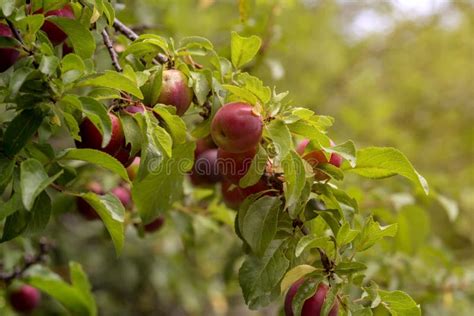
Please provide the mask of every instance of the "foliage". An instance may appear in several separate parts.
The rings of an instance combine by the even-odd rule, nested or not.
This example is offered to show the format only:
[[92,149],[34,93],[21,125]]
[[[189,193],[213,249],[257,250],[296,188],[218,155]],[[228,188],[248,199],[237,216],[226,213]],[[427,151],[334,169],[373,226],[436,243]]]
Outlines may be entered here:
[[[100,223],[84,223],[70,216],[71,201],[79,197],[94,207],[112,241],[95,240],[95,247],[111,253],[111,244],[118,258],[113,261],[127,266],[124,258],[138,256],[133,249],[136,244],[151,242],[144,237],[144,225],[163,215],[172,223],[163,233],[169,234],[173,250],[165,250],[171,261],[158,266],[171,270],[194,262],[213,262],[212,258],[202,258],[203,241],[211,241],[235,226],[235,233],[241,240],[242,252],[230,236],[221,237],[229,242],[229,270],[242,258],[238,277],[244,300],[250,309],[260,309],[279,299],[291,284],[302,278],[315,282],[312,287],[315,292],[319,282],[330,283],[330,297],[339,302],[341,314],[371,315],[386,312],[396,315],[421,315],[420,307],[404,290],[403,285],[395,286],[374,275],[371,269],[390,270],[390,263],[379,258],[390,252],[393,243],[402,253],[396,258],[403,262],[420,249],[428,233],[427,215],[419,205],[402,201],[397,215],[367,206],[368,201],[379,199],[385,201],[392,196],[386,192],[365,194],[363,186],[350,173],[375,180],[400,175],[413,183],[419,199],[431,204],[427,182],[414,168],[405,155],[392,147],[369,147],[358,149],[350,139],[331,148],[327,132],[335,120],[291,103],[291,95],[264,84],[261,79],[247,72],[259,62],[265,39],[233,32],[228,36],[230,43],[223,53],[205,38],[196,36],[171,39],[146,32],[137,38],[121,35],[115,22],[115,9],[108,1],[81,1],[71,3],[76,19],[49,17],[28,8],[26,4],[12,5],[12,1],[4,1],[2,12],[23,37],[8,44],[19,49],[22,57],[11,68],[0,75],[2,105],[0,179],[4,197],[0,213],[4,221],[1,241],[6,245],[22,241],[27,244],[41,234],[56,231],[46,226],[62,225],[71,230],[86,229],[84,236],[95,236],[100,230]],[[224,205],[217,186],[207,188],[191,187],[186,175],[192,168],[196,140],[208,136],[212,119],[219,108],[230,101],[244,101],[252,105],[265,123],[263,136],[257,157],[271,161],[271,170],[253,167],[239,183],[243,187],[254,184],[262,177],[282,183],[283,191],[271,195],[257,194],[247,198],[236,213]],[[96,303],[89,282],[79,264],[71,262],[68,274],[49,272],[47,267],[28,270],[22,281],[38,288],[57,300],[65,310],[74,315],[94,315],[107,300],[105,295]],[[97,150],[75,148],[74,141],[80,141],[80,123],[85,116],[101,131],[104,146],[112,139],[112,125],[107,112],[117,113],[124,128],[125,138],[133,153],[140,152],[141,162],[136,179],[130,179],[125,167],[112,156]],[[178,69],[188,76],[195,97],[192,106],[184,117],[177,116],[175,108],[162,104],[151,104],[161,89],[163,71],[170,68]],[[295,150],[300,139],[309,139],[312,146],[328,155],[339,154],[346,160],[340,169],[324,163],[316,169],[329,177],[323,181],[314,180],[315,171]],[[86,184],[92,179],[101,179],[109,189],[120,183],[131,187],[134,211],[126,210],[115,195],[85,192]],[[40,29],[46,18],[55,23],[68,35],[67,43],[55,47]],[[65,258],[81,262],[80,256],[65,248],[73,234],[57,239]],[[55,9],[63,6],[65,1],[32,2],[33,8]],[[115,26],[114,47],[107,50],[100,36],[105,31],[110,32]],[[141,113],[130,114],[125,108],[142,103],[155,106]],[[199,303],[191,292],[190,298],[182,298],[184,309],[196,310]],[[244,19],[253,13],[247,1],[241,1],[240,12]],[[65,54],[65,44],[73,47],[73,53]],[[6,255],[11,265],[18,259],[11,255]],[[331,306],[328,300],[323,309],[328,313]],[[173,286],[185,287],[180,278]],[[119,51],[118,60],[113,61],[115,50]],[[181,272],[192,280],[191,272]],[[153,282],[164,284],[158,276]],[[50,310],[62,310],[53,304]],[[384,237],[394,237],[392,244]],[[91,279],[94,288],[94,270]],[[119,282],[117,277],[109,282]],[[315,102],[323,103],[322,97]]]

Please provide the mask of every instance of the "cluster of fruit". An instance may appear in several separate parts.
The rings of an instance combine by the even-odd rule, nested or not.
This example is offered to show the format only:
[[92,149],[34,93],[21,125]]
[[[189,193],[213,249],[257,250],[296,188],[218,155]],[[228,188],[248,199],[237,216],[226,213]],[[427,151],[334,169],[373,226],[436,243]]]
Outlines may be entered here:
[[[134,155],[131,154],[131,145],[126,143],[124,131],[119,118],[115,113],[109,111],[108,115],[112,124],[110,142],[103,148],[103,137],[101,132],[89,118],[85,118],[79,126],[79,134],[82,141],[76,141],[77,148],[86,148],[98,150],[107,153],[122,163],[127,170],[132,181],[135,176],[140,163],[139,152]],[[159,103],[174,106],[178,115],[183,115],[190,106],[193,98],[193,93],[191,88],[187,86],[188,78],[181,71],[173,69],[163,70],[162,79],[162,85],[159,97],[150,104],[135,103],[134,105],[129,105],[121,109],[124,113],[132,115],[136,113],[143,113],[146,111],[151,111],[151,107]],[[110,192],[117,196],[126,209],[132,210],[133,206],[129,187],[125,185],[120,185]],[[79,197],[77,203],[77,207],[79,211],[86,219],[91,220],[99,219],[99,216],[93,208],[85,201]],[[145,232],[152,232],[157,230],[164,224],[164,218],[160,216],[151,222],[144,225]],[[91,192],[98,194],[104,194],[101,184],[95,183],[90,183],[87,189]]]
[[[206,186],[221,182],[221,189],[223,200],[228,207],[237,209],[242,202],[250,195],[263,192],[270,195],[281,193],[281,188],[267,176],[272,173],[271,161],[258,162],[252,166],[256,166],[259,163],[264,163],[267,170],[257,183],[246,187],[240,187],[240,181],[248,172],[257,153],[262,137],[264,123],[260,115],[256,113],[253,106],[240,102],[234,102],[225,105],[219,109],[213,119],[211,127],[211,137],[198,140],[195,152],[195,164],[191,176],[192,183],[197,186]],[[296,150],[314,169],[315,179],[319,181],[326,180],[330,177],[317,167],[327,163],[340,168],[342,161],[342,156],[333,153],[328,160],[323,150],[312,150],[308,148],[309,140],[303,140],[298,145]],[[332,140],[330,145],[334,146]]]
[[[74,50],[65,42],[67,39],[67,35],[60,28],[50,21],[46,20],[40,29],[45,32],[51,43],[55,46],[63,44],[63,55],[70,53]],[[0,73],[11,67],[20,57],[20,54],[18,50],[14,48],[0,48]],[[63,6],[63,8],[49,11],[44,14],[46,17],[51,16],[55,16],[72,19],[75,17],[72,9],[69,5]],[[0,26],[0,37],[14,38],[14,34],[8,25],[2,23]],[[34,13],[43,13],[42,9]]]

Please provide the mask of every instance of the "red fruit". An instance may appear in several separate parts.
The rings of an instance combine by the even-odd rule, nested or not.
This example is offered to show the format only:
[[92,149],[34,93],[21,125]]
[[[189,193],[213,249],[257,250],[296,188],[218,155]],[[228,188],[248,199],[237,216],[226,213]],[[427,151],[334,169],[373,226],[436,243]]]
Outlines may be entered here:
[[71,47],[66,43],[63,44],[62,56],[66,56],[67,54],[74,53],[74,49]]
[[218,151],[218,165],[219,173],[224,177],[230,182],[234,184],[238,184],[241,178],[246,174],[250,167],[252,161],[256,153],[256,147],[250,150],[242,153],[232,153],[219,148]]
[[193,168],[190,175],[192,183],[197,186],[200,185],[211,185],[216,183],[221,180],[221,176],[218,169],[218,156],[217,149],[212,149],[202,152],[196,159]]
[[122,145],[115,155],[114,156],[118,161],[122,163],[122,165],[126,168],[131,165],[135,158],[135,156],[131,156],[131,145],[129,144],[126,146]]
[[194,154],[195,158],[205,151],[217,148],[216,144],[215,144],[210,136],[204,138],[196,140],[196,146]]
[[144,228],[145,232],[147,232],[151,233],[156,231],[160,229],[164,223],[165,221],[164,217],[160,216],[153,221],[145,225],[144,224]]
[[111,190],[111,193],[117,197],[123,205],[125,207],[126,207],[130,206],[132,201],[131,194],[130,190],[128,188],[121,186],[119,186]]
[[[51,21],[46,20],[41,28],[41,30],[45,32],[53,45],[59,45],[67,39],[67,34],[65,33],[57,26]],[[74,19],[75,17],[72,9],[69,5],[65,5],[63,8],[46,12],[45,16],[56,16],[65,18]]]
[[119,118],[115,115],[109,112],[109,116],[112,122],[112,128],[111,139],[109,143],[106,147],[102,148],[102,135],[93,123],[86,117],[80,125],[80,130],[79,134],[82,140],[81,142],[76,142],[76,146],[79,148],[89,148],[93,149],[100,150],[110,155],[115,156],[125,143],[125,139]]
[[39,304],[41,299],[41,295],[39,291],[35,288],[31,286],[27,285],[23,285],[18,289],[10,292],[9,297],[9,301],[14,310],[18,312],[30,312],[34,310]]
[[329,163],[339,168],[341,166],[343,159],[339,154],[333,153],[332,153],[330,157]]
[[[321,316],[321,310],[329,288],[326,284],[320,283],[316,292],[316,293],[305,301],[301,312],[301,316]],[[285,307],[285,316],[293,316],[292,306],[292,302],[295,295],[298,289],[302,284],[305,280],[299,280],[292,285],[288,291],[285,300],[284,309]],[[337,299],[329,313],[329,316],[338,316],[338,311],[339,305]]]
[[144,113],[145,111],[145,106],[140,104],[136,104],[138,105],[130,105],[126,107],[125,107],[124,111],[129,113],[131,114],[140,113]]
[[211,128],[211,134],[214,141],[220,148],[232,153],[240,153],[248,151],[257,146],[260,141],[262,136],[263,124],[262,118],[259,114],[255,113],[252,106],[248,104],[239,102],[236,102],[225,105],[218,110],[212,121]]
[[[11,48],[0,48],[0,72],[3,72],[12,66],[17,60],[19,56],[19,52],[15,49]],[[0,24],[0,37],[9,37],[9,38],[13,37],[11,30],[8,25],[4,24]]]
[[[265,181],[261,179],[254,185],[249,187],[243,188],[238,187],[240,186],[233,185],[229,180],[223,179],[221,187],[221,191],[223,198],[224,203],[230,208],[234,209],[238,209],[240,205],[248,196],[264,191],[271,189]],[[274,193],[270,191],[265,195],[270,195]],[[232,184],[233,188],[231,189]]]
[[[316,150],[310,152],[303,156],[303,157],[314,169],[315,174],[315,178],[320,181],[329,179],[329,176],[321,171],[316,169],[317,166],[324,163],[329,163],[337,167],[341,166],[343,158],[339,155],[335,153],[331,153],[329,161],[322,150]],[[303,155],[306,148],[309,143],[309,140],[305,139],[298,144],[296,150],[297,154]],[[331,139],[330,142],[331,147],[336,145]]]
[[[86,219],[90,221],[100,219],[100,217],[92,206],[89,205],[85,200],[81,198],[77,198],[76,202],[79,213]],[[102,187],[99,183],[95,182],[92,182],[87,185],[88,190],[97,194],[102,194],[104,193]]]
[[160,95],[157,101],[157,103],[175,106],[177,115],[182,116],[186,112],[190,105],[192,101],[193,97],[193,91],[188,85],[188,79],[185,74],[178,70],[171,69],[163,71],[162,80],[162,85]]

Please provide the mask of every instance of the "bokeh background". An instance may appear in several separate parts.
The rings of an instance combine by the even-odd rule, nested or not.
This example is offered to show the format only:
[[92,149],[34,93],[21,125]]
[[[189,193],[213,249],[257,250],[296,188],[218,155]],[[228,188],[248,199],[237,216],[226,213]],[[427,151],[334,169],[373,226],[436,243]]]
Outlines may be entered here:
[[[265,0],[245,1],[223,0],[128,0],[117,3],[119,18],[136,29],[178,39],[193,35],[208,37],[220,53],[229,56],[230,31],[234,30],[244,35],[256,34],[262,38],[263,46],[256,60],[247,70],[263,79],[265,83],[282,91],[288,90],[295,105],[310,107],[318,113],[332,116],[337,120],[329,134],[338,143],[351,138],[359,148],[366,146],[394,146],[404,152],[430,184],[431,194],[426,197],[400,178],[369,182],[349,175],[343,185],[360,202],[362,212],[374,212],[379,220],[386,223],[398,222],[401,234],[363,255],[369,263],[368,275],[387,289],[404,289],[422,305],[423,315],[474,315],[474,1],[396,0],[369,1]],[[201,209],[182,209],[170,215],[164,229],[141,240],[134,230],[129,231],[123,256],[117,259],[101,223],[87,223],[68,210],[75,208],[72,200],[59,200],[54,209],[60,215],[50,224],[48,234],[58,241],[51,260],[57,270],[66,269],[69,258],[81,262],[90,276],[102,315],[276,315],[281,312],[279,303],[259,312],[248,311],[242,300],[236,276],[242,260],[241,245],[234,235],[229,214],[216,211],[218,202],[211,197],[211,203],[205,212]],[[54,302],[45,301],[46,315],[61,314]],[[104,176],[100,178],[110,187],[116,184],[117,178]],[[198,197],[210,197],[210,192],[203,190],[192,193]],[[95,171],[84,169],[84,178],[97,176]],[[382,309],[376,309],[375,315],[386,315]]]

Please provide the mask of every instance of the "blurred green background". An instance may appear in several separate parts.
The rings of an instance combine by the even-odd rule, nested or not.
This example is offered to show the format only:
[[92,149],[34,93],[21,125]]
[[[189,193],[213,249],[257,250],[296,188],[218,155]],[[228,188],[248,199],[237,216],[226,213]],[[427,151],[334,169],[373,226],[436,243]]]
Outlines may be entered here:
[[[363,256],[369,263],[368,275],[388,289],[404,289],[421,304],[424,315],[474,315],[474,105],[474,1],[410,1],[342,1],[290,0],[273,1],[197,0],[130,0],[118,4],[119,18],[136,29],[178,39],[193,35],[208,37],[220,53],[228,56],[231,30],[247,35],[255,34],[263,38],[263,49],[248,70],[279,91],[288,90],[295,105],[310,107],[318,113],[333,116],[337,121],[329,133],[336,143],[352,139],[359,148],[366,146],[393,146],[403,151],[430,184],[431,196],[424,197],[401,178],[370,182],[351,176],[342,184],[360,201],[362,211],[375,213],[380,221],[387,223],[399,222],[399,236],[382,244]],[[84,223],[82,219],[71,213],[60,216],[48,228],[59,245],[51,260],[60,268],[70,259],[81,261],[92,280],[102,315],[276,315],[281,307],[277,304],[259,312],[250,312],[243,302],[237,280],[237,272],[242,259],[240,245],[230,224],[223,224],[192,210],[172,213],[163,230],[142,240],[130,229],[123,256],[117,259],[99,223]],[[71,200],[55,206],[61,212],[70,207]],[[47,315],[56,314],[53,302],[48,307]],[[375,315],[385,315],[383,310],[376,310]],[[193,193],[205,196],[207,191]]]

